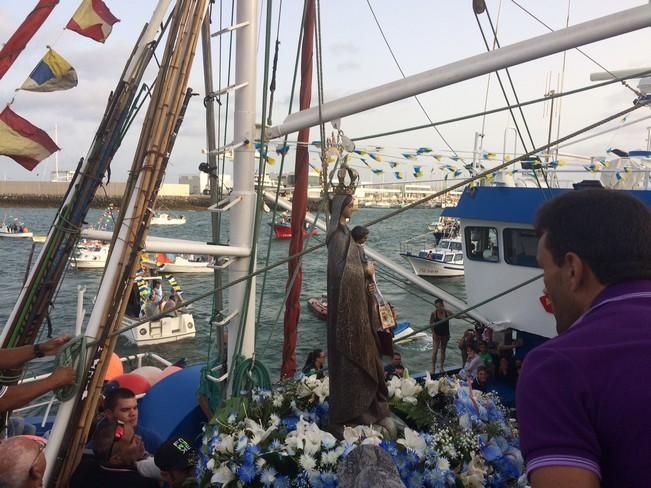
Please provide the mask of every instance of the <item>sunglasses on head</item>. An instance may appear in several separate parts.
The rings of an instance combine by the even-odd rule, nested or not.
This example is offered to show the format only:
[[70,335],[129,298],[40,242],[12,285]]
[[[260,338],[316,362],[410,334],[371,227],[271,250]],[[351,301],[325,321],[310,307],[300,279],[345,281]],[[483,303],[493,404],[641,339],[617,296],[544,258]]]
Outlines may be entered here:
[[115,443],[119,440],[122,439],[125,433],[125,423],[120,420],[116,420],[117,424],[115,429],[112,443],[108,452],[107,460],[110,460]]

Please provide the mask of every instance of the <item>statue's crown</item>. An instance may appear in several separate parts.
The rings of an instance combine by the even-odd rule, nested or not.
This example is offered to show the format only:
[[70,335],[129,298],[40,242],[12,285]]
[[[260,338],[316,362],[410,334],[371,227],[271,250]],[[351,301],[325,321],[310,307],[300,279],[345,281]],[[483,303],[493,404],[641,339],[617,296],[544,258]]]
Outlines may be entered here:
[[353,195],[358,184],[359,180],[359,173],[354,169],[349,167],[345,157],[344,157],[339,169],[336,170],[336,182],[335,179],[334,170],[330,175],[330,179],[332,182],[332,189],[335,194],[344,194]]

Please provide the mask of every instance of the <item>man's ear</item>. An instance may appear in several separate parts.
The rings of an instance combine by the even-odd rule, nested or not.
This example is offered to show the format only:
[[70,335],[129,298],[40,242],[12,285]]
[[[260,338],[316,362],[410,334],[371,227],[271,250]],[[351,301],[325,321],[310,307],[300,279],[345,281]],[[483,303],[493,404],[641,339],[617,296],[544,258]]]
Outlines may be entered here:
[[567,252],[564,257],[564,264],[566,276],[571,291],[575,292],[583,285],[586,278],[586,265],[582,259],[574,252]]

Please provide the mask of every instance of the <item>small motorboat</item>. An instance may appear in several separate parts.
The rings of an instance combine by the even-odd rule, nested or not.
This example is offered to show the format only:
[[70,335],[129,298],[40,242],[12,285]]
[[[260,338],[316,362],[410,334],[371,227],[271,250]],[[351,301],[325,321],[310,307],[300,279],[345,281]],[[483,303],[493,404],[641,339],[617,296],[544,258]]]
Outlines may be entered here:
[[109,245],[100,242],[86,241],[81,241],[78,245],[71,259],[71,267],[78,270],[87,269],[103,269],[105,266],[108,258],[109,250]]
[[311,312],[317,317],[322,320],[327,320],[327,296],[323,296],[320,298],[313,297],[308,299],[308,306]]
[[4,221],[0,227],[0,237],[9,238],[32,238],[33,234],[25,225],[16,219],[14,221],[8,224]]
[[427,337],[427,334],[424,332],[418,332],[411,336],[409,335],[415,333],[409,321],[399,321],[393,329],[393,335],[394,333],[393,341],[396,342],[408,336],[410,337],[406,340],[412,340],[421,339]]
[[186,218],[182,215],[174,215],[166,213],[161,213],[154,215],[151,220],[150,225],[182,225],[186,223]]
[[165,261],[160,267],[160,271],[164,272],[179,273],[210,273],[214,272],[214,268],[212,266],[214,262],[212,259],[206,256],[192,255],[176,255],[172,262]]

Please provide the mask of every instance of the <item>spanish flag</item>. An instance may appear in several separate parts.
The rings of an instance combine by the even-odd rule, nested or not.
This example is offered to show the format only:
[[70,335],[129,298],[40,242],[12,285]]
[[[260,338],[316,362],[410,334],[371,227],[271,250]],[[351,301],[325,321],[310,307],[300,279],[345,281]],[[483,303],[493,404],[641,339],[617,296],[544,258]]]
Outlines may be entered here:
[[0,154],[11,158],[30,171],[34,169],[40,162],[48,157],[53,153],[59,150],[58,146],[54,142],[46,133],[15,113],[7,106],[0,114]]
[[50,48],[42,59],[29,76],[20,89],[29,91],[40,92],[46,92],[66,90],[77,86],[78,81],[76,72],[72,66],[60,55]]
[[66,28],[82,35],[103,43],[111,33],[112,25],[120,21],[110,11],[102,0],[83,0],[81,4],[67,25]]

